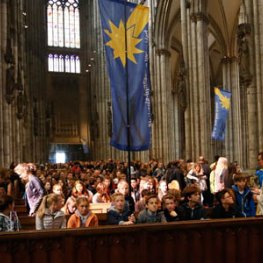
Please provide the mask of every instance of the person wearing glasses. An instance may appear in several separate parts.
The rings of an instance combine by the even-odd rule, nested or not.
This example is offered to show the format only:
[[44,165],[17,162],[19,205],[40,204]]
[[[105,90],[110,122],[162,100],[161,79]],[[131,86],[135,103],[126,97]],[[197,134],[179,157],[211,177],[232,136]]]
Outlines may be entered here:
[[242,217],[242,215],[237,208],[236,204],[235,203],[235,196],[233,190],[229,189],[224,189],[216,193],[216,199],[218,203],[213,209],[212,212],[211,217],[214,218],[231,218]]

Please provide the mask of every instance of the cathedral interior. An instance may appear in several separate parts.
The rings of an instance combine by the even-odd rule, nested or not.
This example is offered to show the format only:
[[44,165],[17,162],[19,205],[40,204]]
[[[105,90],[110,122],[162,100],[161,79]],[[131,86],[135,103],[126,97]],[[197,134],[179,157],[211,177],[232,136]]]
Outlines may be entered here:
[[[152,126],[151,146],[149,150],[140,152],[132,152],[132,158],[146,161],[153,158],[167,162],[180,158],[196,160],[202,154],[207,160],[212,161],[215,155],[225,156],[231,161],[236,161],[245,169],[256,167],[258,152],[263,150],[263,123],[262,119],[263,105],[263,44],[263,17],[259,14],[263,7],[263,0],[148,0],[144,1],[134,0],[129,2],[140,3],[150,9],[149,26]],[[1,0],[0,5],[0,139],[0,166],[8,167],[11,162],[56,162],[59,157],[71,160],[127,159],[127,152],[117,150],[109,145],[112,126],[111,98],[110,87],[106,66],[98,0]],[[225,139],[217,142],[211,138],[215,113],[214,92],[215,86],[231,92],[231,104],[227,121]]]

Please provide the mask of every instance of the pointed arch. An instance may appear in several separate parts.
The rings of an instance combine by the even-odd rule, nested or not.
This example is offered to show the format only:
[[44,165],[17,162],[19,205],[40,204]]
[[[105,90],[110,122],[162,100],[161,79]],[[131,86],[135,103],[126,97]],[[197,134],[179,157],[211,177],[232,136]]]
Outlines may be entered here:
[[156,16],[155,24],[154,37],[155,44],[158,49],[168,49],[168,45],[169,41],[166,41],[170,38],[169,37],[167,30],[171,10],[172,0],[164,0],[158,2]]

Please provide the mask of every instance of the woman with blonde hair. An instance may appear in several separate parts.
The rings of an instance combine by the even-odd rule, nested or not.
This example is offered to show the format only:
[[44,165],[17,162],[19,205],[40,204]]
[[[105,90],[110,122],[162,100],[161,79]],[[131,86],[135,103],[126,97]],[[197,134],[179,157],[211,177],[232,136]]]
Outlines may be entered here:
[[32,163],[20,163],[14,168],[14,172],[18,174],[23,182],[25,183],[25,198],[27,207],[29,211],[29,216],[34,216],[41,202],[42,198],[44,194],[44,190],[42,184],[40,180],[36,175],[35,177],[36,170],[36,166]]
[[57,194],[52,193],[48,195],[47,195],[43,198],[40,206],[36,214],[36,221],[35,219],[36,226],[36,230],[51,229],[56,229],[65,228],[66,226],[66,219],[65,215],[61,210],[63,203],[63,199],[61,195],[57,195]]
[[219,157],[219,158],[216,164],[215,169],[211,172],[210,177],[210,188],[212,193],[216,193],[224,189],[225,187],[225,181],[228,174],[228,161],[226,157]]

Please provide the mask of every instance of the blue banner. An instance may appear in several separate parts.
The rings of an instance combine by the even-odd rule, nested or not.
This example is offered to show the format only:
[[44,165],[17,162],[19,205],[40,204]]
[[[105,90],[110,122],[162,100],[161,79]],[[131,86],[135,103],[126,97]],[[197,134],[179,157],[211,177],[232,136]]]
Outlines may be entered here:
[[212,133],[212,137],[213,139],[223,141],[225,137],[225,130],[227,118],[230,107],[230,103],[231,93],[227,91],[220,89],[216,87],[215,89],[214,87],[215,99],[215,116],[214,125]]
[[150,97],[149,60],[148,46],[149,46],[148,24],[149,16],[149,8],[124,1],[118,0],[99,0],[103,37],[106,53],[106,57],[107,65],[110,81],[112,101],[112,111],[113,125],[111,141],[111,145],[120,150],[140,151],[149,149],[151,138],[151,120]]

